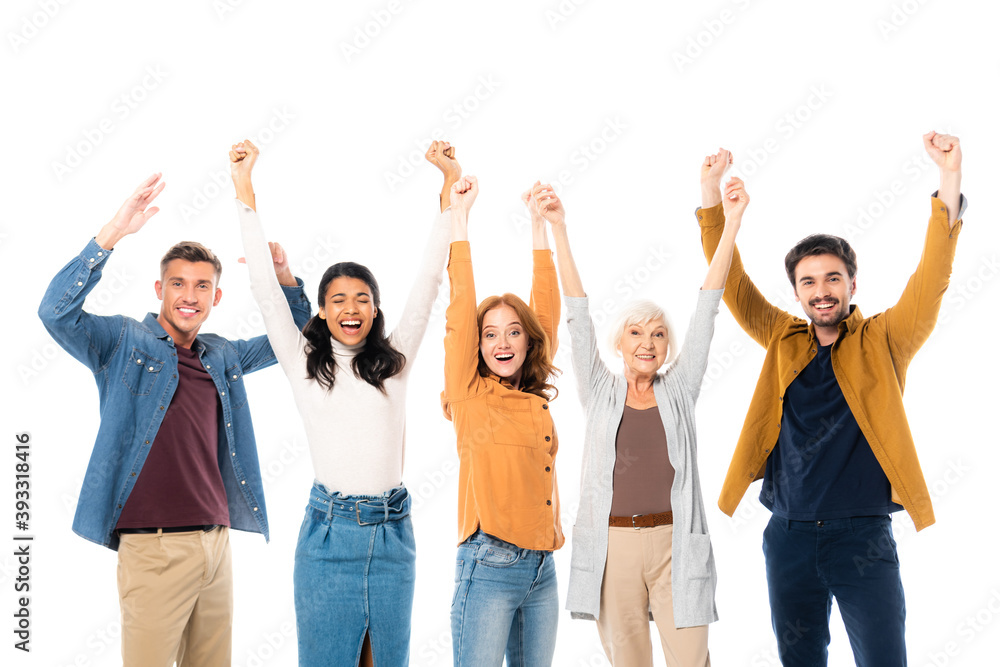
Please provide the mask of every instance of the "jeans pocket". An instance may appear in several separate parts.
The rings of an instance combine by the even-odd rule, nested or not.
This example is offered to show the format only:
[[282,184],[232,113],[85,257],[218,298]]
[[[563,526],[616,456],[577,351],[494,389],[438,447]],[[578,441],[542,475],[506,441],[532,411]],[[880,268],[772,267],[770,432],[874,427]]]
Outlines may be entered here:
[[496,544],[480,544],[477,554],[476,562],[481,565],[498,568],[508,567],[515,564],[520,559],[520,549],[505,546]]

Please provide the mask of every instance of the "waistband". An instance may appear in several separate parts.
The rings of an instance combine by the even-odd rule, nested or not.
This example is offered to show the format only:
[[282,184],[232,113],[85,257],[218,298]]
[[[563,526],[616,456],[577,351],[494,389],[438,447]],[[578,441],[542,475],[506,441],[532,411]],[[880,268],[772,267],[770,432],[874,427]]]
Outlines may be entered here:
[[542,556],[551,555],[553,551],[545,550],[534,550],[520,547],[515,544],[503,540],[485,532],[480,528],[466,539],[460,546],[470,545],[474,545],[478,546],[483,545],[494,547],[500,547],[519,554],[519,557],[525,558],[532,554],[536,554]]
[[354,520],[361,526],[399,520],[410,515],[410,500],[407,489],[401,485],[378,495],[344,495],[339,492],[329,492],[320,482],[314,482],[308,502],[308,507],[324,512],[328,521],[334,516]]
[[891,524],[891,515],[880,515],[818,520],[792,520],[772,515],[770,521],[790,531],[802,532],[833,533],[850,533],[868,526],[882,523]]

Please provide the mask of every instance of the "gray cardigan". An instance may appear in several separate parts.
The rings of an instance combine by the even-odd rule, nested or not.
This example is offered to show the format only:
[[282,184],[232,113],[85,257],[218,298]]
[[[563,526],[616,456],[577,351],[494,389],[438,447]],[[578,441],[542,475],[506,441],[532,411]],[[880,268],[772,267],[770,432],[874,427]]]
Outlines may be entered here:
[[[723,290],[700,290],[696,310],[691,320],[682,350],[673,364],[654,379],[654,393],[667,438],[669,459],[676,472],[670,495],[674,522],[672,545],[672,587],[675,624],[677,628],[703,625],[719,620],[714,599],[717,578],[698,473],[695,419],[695,406],[707,364],[716,315]],[[578,384],[578,392],[587,415],[578,515],[572,533],[571,568],[566,606],[575,618],[596,619],[599,615],[601,587],[608,549],[608,522],[611,509],[617,433],[626,401],[627,383],[624,377],[610,372],[599,356],[587,298],[564,298],[571,341],[573,365]]]

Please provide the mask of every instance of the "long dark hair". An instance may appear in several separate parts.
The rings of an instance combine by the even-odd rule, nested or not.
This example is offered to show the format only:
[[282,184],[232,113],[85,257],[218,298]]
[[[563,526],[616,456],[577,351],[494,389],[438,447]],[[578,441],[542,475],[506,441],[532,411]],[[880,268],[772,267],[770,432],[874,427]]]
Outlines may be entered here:
[[[374,276],[367,267],[353,262],[340,262],[329,267],[322,277],[319,288],[318,301],[325,309],[326,293],[331,282],[339,276],[358,279],[366,283],[371,291],[373,302],[377,312],[365,341],[365,347],[353,359],[351,364],[355,375],[385,393],[384,381],[402,371],[406,362],[405,355],[392,347],[385,333],[385,317],[380,306],[380,292]],[[333,389],[336,366],[331,343],[331,333],[327,321],[315,315],[303,327],[302,333],[307,340],[306,355],[307,379],[314,379],[329,390]]]

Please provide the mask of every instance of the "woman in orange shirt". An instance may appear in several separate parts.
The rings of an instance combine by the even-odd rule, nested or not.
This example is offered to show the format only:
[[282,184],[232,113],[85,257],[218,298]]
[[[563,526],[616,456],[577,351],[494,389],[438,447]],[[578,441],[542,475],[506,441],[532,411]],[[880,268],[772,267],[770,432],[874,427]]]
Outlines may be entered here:
[[451,612],[454,663],[456,667],[501,665],[505,654],[509,665],[552,665],[559,609],[553,551],[563,545],[555,471],[557,441],[548,403],[557,394],[549,380],[555,370],[551,362],[557,345],[556,332],[561,309],[556,272],[546,235],[545,223],[529,198],[525,200],[532,212],[533,274],[530,306],[514,294],[489,297],[477,306],[467,231],[468,212],[478,193],[476,177],[465,177],[451,188],[452,238],[448,268],[452,295],[446,312],[444,412],[455,425],[460,462],[459,485],[459,528],[454,597]]

